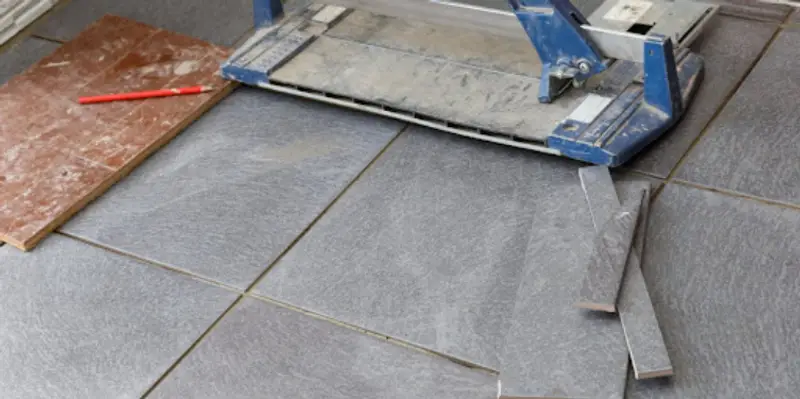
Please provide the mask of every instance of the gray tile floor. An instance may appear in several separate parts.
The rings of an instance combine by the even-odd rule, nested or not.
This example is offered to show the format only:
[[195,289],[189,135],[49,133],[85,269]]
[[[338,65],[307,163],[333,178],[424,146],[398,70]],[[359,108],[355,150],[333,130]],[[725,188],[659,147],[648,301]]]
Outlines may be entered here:
[[396,135],[402,127],[400,123],[355,112],[346,112],[323,105],[269,93],[257,89],[242,87],[221,102],[147,162],[62,228],[64,232],[132,255],[193,273],[244,290],[257,278]]
[[24,71],[29,67],[58,48],[58,44],[44,40],[28,37],[15,44],[0,55],[1,62],[0,63],[0,85],[11,79],[15,75]]
[[800,39],[800,32],[788,30],[781,33],[722,113],[693,151],[678,172],[677,177],[682,180],[800,206],[800,141],[797,136],[800,117],[795,99],[800,89],[796,65],[800,52],[795,41]]
[[253,16],[252,9],[252,0],[149,0],[127,1],[91,0],[69,0],[67,6],[57,11],[37,27],[35,34],[52,39],[66,41],[77,35],[88,25],[106,14],[112,14],[137,20],[141,22],[222,45],[231,46],[252,27]]
[[[578,313],[565,300],[581,283],[575,268],[590,251],[591,226],[574,162],[471,141],[368,116],[242,87],[31,253],[6,246],[0,250],[0,396],[18,398],[179,398],[495,398],[501,381],[503,394],[511,396],[595,396],[639,398],[794,398],[800,381],[800,316],[793,310],[800,297],[800,210],[797,187],[800,152],[792,140],[796,125],[793,78],[800,78],[800,66],[790,45],[796,33],[783,30],[750,74],[749,70],[771,39],[777,24],[722,17],[702,45],[711,73],[696,103],[697,110],[672,135],[647,150],[631,168],[666,180],[653,179],[655,190],[642,267],[676,372],[670,380],[642,382],[626,376],[624,345],[617,320]],[[118,13],[226,45],[247,30],[249,2],[113,2],[74,0],[40,27],[39,33],[66,40],[104,12]],[[0,79],[7,80],[56,47],[55,43],[29,38],[0,54]],[[628,172],[616,180],[641,180],[645,176]]]

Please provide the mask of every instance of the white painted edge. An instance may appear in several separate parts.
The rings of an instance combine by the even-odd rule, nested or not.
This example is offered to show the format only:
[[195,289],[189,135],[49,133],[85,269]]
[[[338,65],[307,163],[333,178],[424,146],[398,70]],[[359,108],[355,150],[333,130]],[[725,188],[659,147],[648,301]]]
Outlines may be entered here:
[[565,120],[571,120],[587,124],[591,123],[613,102],[614,98],[610,98],[593,93],[589,93],[581,104],[570,113]]

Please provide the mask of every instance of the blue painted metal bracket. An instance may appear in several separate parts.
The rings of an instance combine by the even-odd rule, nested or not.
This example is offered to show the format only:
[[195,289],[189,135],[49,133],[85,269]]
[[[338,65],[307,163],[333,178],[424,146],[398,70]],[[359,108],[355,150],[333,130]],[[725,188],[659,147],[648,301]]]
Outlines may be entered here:
[[603,72],[606,68],[601,54],[580,26],[589,24],[585,17],[567,0],[509,0],[509,4],[522,25],[538,54],[543,65],[538,98],[541,103],[549,103],[566,89],[573,79],[583,81],[596,74]]
[[704,65],[701,57],[685,50],[681,53],[676,64],[671,39],[662,37],[651,37],[645,41],[644,68],[644,85],[632,85],[614,99],[590,124],[580,123],[568,119],[562,122],[548,138],[548,147],[559,150],[562,155],[590,163],[614,167],[623,164],[677,123],[684,114],[703,76]]
[[[614,93],[614,98],[601,97],[600,102],[609,101],[609,105],[592,121],[567,119],[558,126],[548,139],[548,147],[558,150],[565,156],[596,164],[619,166],[678,122],[686,108],[682,98],[691,98],[703,69],[702,58],[686,54],[680,68],[680,80],[671,39],[661,36],[647,36],[644,41],[644,80],[643,87],[626,89],[622,92]],[[608,69],[603,56],[581,25],[590,25],[585,17],[567,0],[509,0],[509,4],[535,47],[543,65],[538,98],[541,103],[550,103],[567,88],[572,80],[581,82]]]
[[271,25],[280,17],[283,15],[283,5],[281,0],[253,0],[254,27],[259,27]]
[[682,113],[681,96],[673,47],[671,39],[660,35],[647,37],[644,46],[644,102],[666,114],[666,119],[672,120]]

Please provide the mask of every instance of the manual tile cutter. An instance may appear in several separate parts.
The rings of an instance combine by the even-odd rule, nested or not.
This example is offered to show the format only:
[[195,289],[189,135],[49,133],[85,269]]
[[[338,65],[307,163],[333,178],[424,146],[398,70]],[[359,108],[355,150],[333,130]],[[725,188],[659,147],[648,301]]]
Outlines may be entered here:
[[716,5],[684,1],[609,0],[597,7],[588,19],[568,0],[483,0],[440,1],[428,0],[330,0],[325,4],[309,4],[284,15],[280,0],[253,0],[257,30],[222,67],[222,76],[242,83],[382,115],[473,138],[563,156],[594,164],[620,166],[675,124],[685,112],[701,80],[704,61],[687,48],[717,11]]

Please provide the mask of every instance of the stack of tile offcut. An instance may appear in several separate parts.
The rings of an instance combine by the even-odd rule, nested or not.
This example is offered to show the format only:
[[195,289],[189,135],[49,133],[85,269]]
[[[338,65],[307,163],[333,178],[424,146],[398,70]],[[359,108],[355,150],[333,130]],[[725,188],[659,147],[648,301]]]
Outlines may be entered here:
[[625,193],[618,194],[607,167],[593,166],[579,169],[581,184],[587,200],[596,234],[592,246],[591,254],[576,306],[585,310],[619,314],[636,380],[672,376],[673,369],[642,272],[641,263],[644,247],[649,209],[650,185],[644,182],[633,183],[625,187]]
[[59,0],[0,0],[0,46],[13,37],[55,5]]

